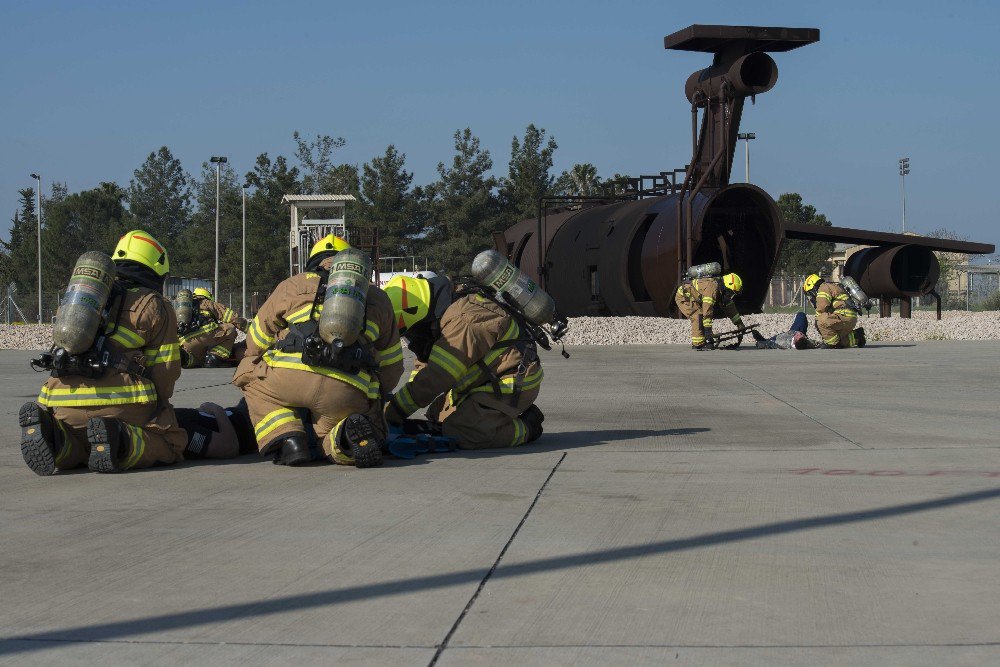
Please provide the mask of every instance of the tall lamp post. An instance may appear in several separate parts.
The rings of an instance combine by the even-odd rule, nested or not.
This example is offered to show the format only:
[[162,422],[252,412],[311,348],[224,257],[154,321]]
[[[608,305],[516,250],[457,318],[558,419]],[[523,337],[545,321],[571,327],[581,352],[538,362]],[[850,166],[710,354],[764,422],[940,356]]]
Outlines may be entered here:
[[750,132],[746,133],[738,133],[737,139],[745,141],[745,155],[746,183],[750,182],[749,174],[750,166],[750,161],[749,142],[755,139],[756,137],[755,133]]
[[903,158],[899,159],[899,173],[901,180],[902,215],[902,232],[906,233],[906,211],[905,188],[905,176],[910,173],[909,164],[909,160],[908,156]]
[[246,297],[246,190],[250,187],[250,183],[245,182],[242,186],[242,305],[241,316],[246,318],[247,314]]
[[216,164],[217,177],[216,180],[216,204],[215,243],[214,282],[214,294],[216,299],[222,298],[219,289],[219,248],[220,226],[220,183],[221,165],[228,162],[228,158],[224,156],[212,156],[210,162]]
[[37,223],[37,285],[38,297],[37,302],[38,306],[38,323],[42,324],[42,273],[41,250],[41,184],[40,175],[33,173],[29,176],[37,181],[36,193],[37,201],[36,211]]

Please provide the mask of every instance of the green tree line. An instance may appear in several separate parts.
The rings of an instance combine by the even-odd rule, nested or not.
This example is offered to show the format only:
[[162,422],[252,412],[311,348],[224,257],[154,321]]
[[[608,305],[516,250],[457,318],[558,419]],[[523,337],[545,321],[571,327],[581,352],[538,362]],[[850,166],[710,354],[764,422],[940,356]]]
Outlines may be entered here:
[[[595,195],[621,184],[627,177],[617,174],[603,181],[593,163],[578,164],[558,175],[552,169],[558,142],[533,124],[512,139],[505,175],[496,175],[493,157],[468,127],[454,132],[451,156],[438,164],[436,178],[426,185],[415,185],[413,173],[407,170],[406,155],[393,145],[360,166],[337,159],[347,140],[326,135],[308,138],[295,131],[292,156],[259,154],[250,170],[240,176],[230,163],[222,165],[219,188],[220,246],[220,283],[223,291],[237,291],[241,285],[242,186],[246,185],[248,292],[267,292],[287,275],[288,208],[280,202],[284,194],[352,193],[359,200],[348,209],[349,224],[379,229],[381,254],[426,257],[431,267],[451,274],[463,271],[477,252],[493,245],[491,234],[536,213],[539,197],[555,195]],[[47,295],[62,290],[76,258],[87,249],[111,249],[120,235],[132,228],[145,228],[169,248],[173,276],[212,277],[215,239],[216,165],[203,162],[195,174],[188,171],[165,145],[149,154],[126,185],[103,181],[94,189],[71,193],[58,181],[42,199],[42,290]],[[32,187],[19,190],[19,205],[12,218],[9,241],[0,245],[0,287],[13,283],[22,296],[36,293],[36,193]],[[796,220],[830,224],[796,195],[785,195],[778,201],[784,213]],[[806,263],[823,262],[830,252],[796,247],[782,259],[797,271]]]

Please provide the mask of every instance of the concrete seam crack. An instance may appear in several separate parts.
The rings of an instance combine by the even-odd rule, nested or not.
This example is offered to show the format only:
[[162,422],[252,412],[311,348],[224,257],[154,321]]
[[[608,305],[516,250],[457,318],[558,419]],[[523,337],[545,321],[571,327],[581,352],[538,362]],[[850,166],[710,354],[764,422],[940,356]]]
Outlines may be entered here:
[[564,451],[540,487],[531,503],[500,552],[492,565],[480,582],[477,588],[435,652],[427,667],[434,667],[464,619],[467,615],[504,557],[539,500],[543,492],[566,457],[568,453]]

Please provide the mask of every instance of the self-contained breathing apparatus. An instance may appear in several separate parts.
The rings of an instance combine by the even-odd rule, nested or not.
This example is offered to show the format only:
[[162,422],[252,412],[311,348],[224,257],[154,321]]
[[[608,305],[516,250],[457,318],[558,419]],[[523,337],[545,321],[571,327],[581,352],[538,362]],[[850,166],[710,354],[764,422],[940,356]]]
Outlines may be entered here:
[[[303,364],[335,369],[352,375],[364,371],[375,372],[379,367],[363,337],[366,321],[367,294],[372,267],[370,258],[359,250],[349,248],[336,253],[328,273],[317,269],[321,277],[307,321],[289,325],[289,333],[274,346],[282,352],[301,352]],[[322,309],[318,319],[315,314],[323,294]]]
[[75,265],[67,288],[58,308],[54,326],[52,348],[30,361],[30,366],[38,372],[50,371],[54,377],[78,376],[90,379],[102,378],[109,370],[123,372],[137,378],[147,376],[145,367],[113,349],[107,342],[117,331],[123,310],[125,289],[115,281],[116,269],[110,257],[100,252],[93,251],[82,254]]

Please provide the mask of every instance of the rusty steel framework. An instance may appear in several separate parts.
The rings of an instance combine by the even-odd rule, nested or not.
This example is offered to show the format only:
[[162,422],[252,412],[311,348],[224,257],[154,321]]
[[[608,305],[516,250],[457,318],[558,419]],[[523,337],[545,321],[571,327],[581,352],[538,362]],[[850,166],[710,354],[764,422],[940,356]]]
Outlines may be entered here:
[[678,316],[672,297],[688,266],[717,260],[725,271],[740,272],[746,286],[736,301],[741,312],[759,312],[784,238],[849,242],[877,246],[846,268],[873,297],[905,299],[932,291],[939,267],[931,250],[971,253],[993,253],[993,245],[940,240],[843,228],[786,224],[769,194],[752,184],[729,183],[745,99],[769,92],[777,82],[777,65],[768,53],[785,52],[820,41],[818,29],[769,27],[694,25],[663,38],[666,49],[713,53],[712,65],[689,76],[684,89],[691,109],[692,155],[687,167],[629,179],[621,190],[590,197],[546,197],[539,200],[537,218],[522,221],[494,235],[495,247],[545,287],[555,297],[564,315],[621,315]]

